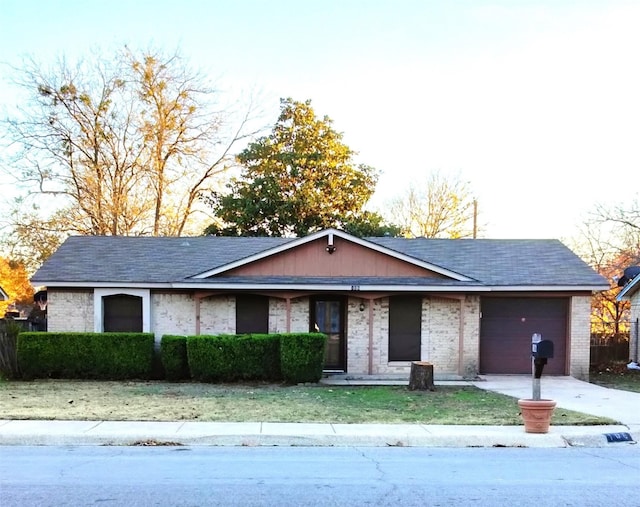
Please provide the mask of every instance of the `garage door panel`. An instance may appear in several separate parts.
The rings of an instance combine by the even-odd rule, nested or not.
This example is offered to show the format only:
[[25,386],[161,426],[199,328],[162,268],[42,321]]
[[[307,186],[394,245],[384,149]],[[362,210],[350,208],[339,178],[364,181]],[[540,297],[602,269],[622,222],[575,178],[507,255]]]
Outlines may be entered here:
[[561,375],[565,373],[566,343],[568,302],[567,298],[547,298],[543,299],[529,298],[485,298],[482,303],[482,311],[480,345],[480,372],[485,373],[524,374],[531,372],[531,337],[533,333],[540,333],[544,339],[548,339],[554,342],[554,358],[550,360],[545,368],[545,373]]

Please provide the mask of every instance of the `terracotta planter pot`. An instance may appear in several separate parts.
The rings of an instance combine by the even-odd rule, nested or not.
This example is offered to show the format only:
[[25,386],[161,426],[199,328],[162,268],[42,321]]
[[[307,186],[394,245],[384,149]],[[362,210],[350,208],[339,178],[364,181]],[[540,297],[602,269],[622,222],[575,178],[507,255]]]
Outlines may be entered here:
[[547,433],[549,429],[551,418],[556,405],[556,401],[543,399],[539,400],[525,399],[520,399],[518,402],[525,427],[525,432],[530,433]]

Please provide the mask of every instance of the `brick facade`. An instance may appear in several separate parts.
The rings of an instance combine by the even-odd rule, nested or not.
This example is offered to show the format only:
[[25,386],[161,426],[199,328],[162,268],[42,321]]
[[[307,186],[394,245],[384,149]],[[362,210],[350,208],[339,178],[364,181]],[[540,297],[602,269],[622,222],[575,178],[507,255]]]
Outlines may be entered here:
[[570,323],[570,327],[569,374],[575,378],[588,381],[589,377],[590,355],[590,329],[591,307],[591,298],[588,296],[575,296],[571,298]]
[[630,310],[631,325],[629,347],[629,359],[636,362],[640,361],[639,352],[640,350],[638,340],[639,340],[639,336],[640,325],[638,324],[640,319],[640,291],[636,291],[631,297],[630,302],[631,305]]
[[[480,322],[480,297],[474,295],[445,297],[429,296],[422,299],[421,336],[420,359],[434,364],[434,371],[437,379],[473,378],[478,374]],[[347,373],[355,375],[409,375],[410,362],[388,362],[389,298],[367,299],[360,297],[348,297],[346,301]],[[191,335],[196,333],[196,298],[190,293],[169,293],[154,291],[150,293],[151,330],[159,341],[163,334]],[[70,290],[49,290],[48,324],[50,331],[69,331],[94,332],[94,291]],[[589,338],[590,296],[580,296],[571,298],[570,345],[570,374],[581,379],[588,379],[589,363]],[[309,332],[310,296],[290,298],[290,321],[287,327],[287,299],[275,297],[269,297],[269,332],[301,332]],[[233,334],[235,330],[235,297],[231,295],[218,295],[200,299],[200,334]]]
[[79,291],[62,291],[49,289],[47,297],[47,330],[51,332],[73,331],[82,332],[94,332],[94,319],[93,290]]

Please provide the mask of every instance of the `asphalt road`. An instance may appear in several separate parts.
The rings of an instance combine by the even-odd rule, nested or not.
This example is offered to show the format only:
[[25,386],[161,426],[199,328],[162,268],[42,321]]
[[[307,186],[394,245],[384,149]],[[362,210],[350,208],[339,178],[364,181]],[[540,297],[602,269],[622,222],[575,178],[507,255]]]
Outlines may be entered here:
[[601,506],[613,505],[617,507],[640,505],[640,447],[628,444],[597,449],[568,448],[564,449],[477,448],[452,449],[390,447],[386,448],[234,447],[0,447],[0,505],[4,507],[21,506],[240,506],[265,505],[290,506],[329,505],[352,506],[412,505],[445,506]]

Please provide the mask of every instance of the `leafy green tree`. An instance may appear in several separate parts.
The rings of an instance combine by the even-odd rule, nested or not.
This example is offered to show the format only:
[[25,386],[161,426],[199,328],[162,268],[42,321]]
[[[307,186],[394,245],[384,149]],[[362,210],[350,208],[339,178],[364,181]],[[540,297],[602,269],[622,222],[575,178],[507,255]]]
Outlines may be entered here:
[[227,186],[228,194],[213,193],[208,200],[218,221],[210,226],[205,233],[225,235],[282,236],[300,236],[329,227],[345,228],[348,223],[363,230],[366,223],[373,231],[383,225],[381,217],[364,213],[362,209],[373,194],[378,176],[373,168],[353,162],[354,152],[342,142],[342,135],[334,130],[329,117],[317,118],[309,100],[301,102],[281,98],[281,113],[270,134],[255,141],[239,154],[237,159],[243,167],[240,177],[232,179]]
[[347,221],[342,224],[342,229],[346,232],[355,236],[360,237],[402,236],[404,232],[402,228],[394,224],[388,222],[379,214],[375,212],[365,211],[360,214]]

